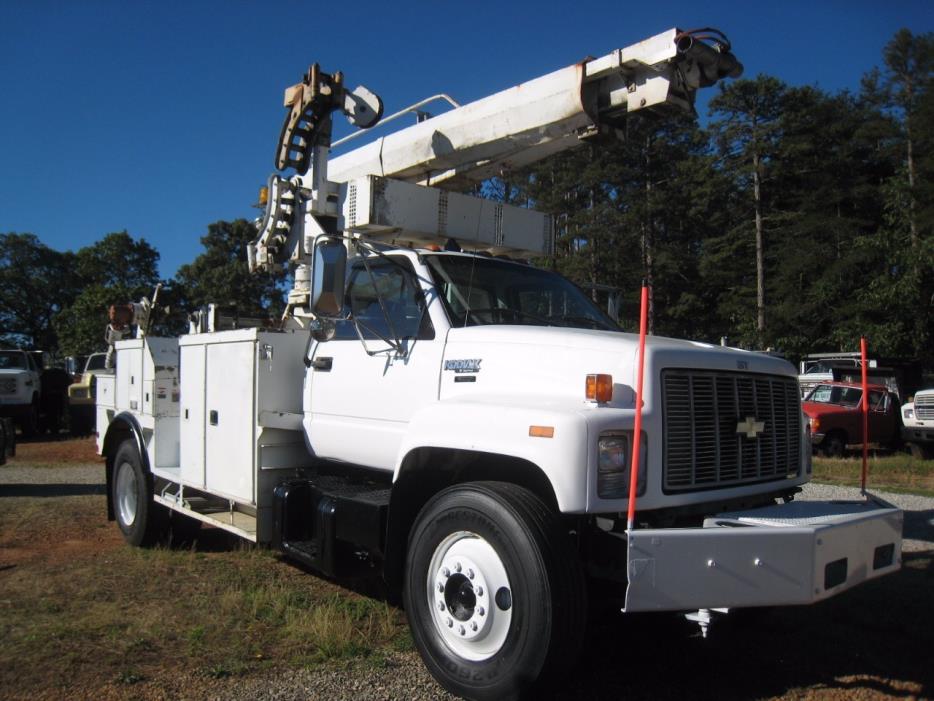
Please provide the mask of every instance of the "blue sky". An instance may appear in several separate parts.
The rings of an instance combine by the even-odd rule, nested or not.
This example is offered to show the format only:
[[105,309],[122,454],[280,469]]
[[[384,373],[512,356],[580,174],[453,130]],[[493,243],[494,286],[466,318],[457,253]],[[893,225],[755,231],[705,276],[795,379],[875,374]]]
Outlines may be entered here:
[[[901,26],[918,33],[934,30],[934,0],[789,0],[774,2],[561,2],[344,2],[209,0],[178,2],[0,0],[0,232],[32,232],[52,248],[75,250],[119,229],[150,241],[161,253],[160,273],[166,278],[201,252],[200,238],[211,221],[257,216],[251,205],[273,168],[274,150],[284,112],[281,95],[315,60],[327,71],[343,70],[349,85],[365,84],[383,97],[387,114],[434,93],[447,92],[463,103],[572,63],[588,55],[599,56],[669,28],[717,27],[728,34],[749,78],[765,72],[794,85],[812,84],[828,90],[857,89],[861,75],[881,62],[881,48]],[[338,136],[348,131],[339,118]]]

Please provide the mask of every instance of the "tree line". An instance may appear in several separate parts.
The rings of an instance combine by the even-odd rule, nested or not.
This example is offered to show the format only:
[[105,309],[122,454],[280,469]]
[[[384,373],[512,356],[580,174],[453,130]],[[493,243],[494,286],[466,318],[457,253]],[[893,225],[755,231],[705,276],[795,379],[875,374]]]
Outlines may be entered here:
[[[158,282],[158,251],[143,238],[134,239],[127,231],[106,234],[102,239],[77,251],[57,251],[43,244],[34,234],[0,233],[0,342],[56,352],[62,355],[86,354],[103,349],[108,306],[151,298]],[[283,310],[283,293],[274,280],[248,273],[245,245],[256,236],[253,224],[243,219],[212,223],[201,240],[204,250],[192,263],[181,266],[172,280],[163,280],[154,321],[156,333],[176,334],[187,328],[187,313],[212,302],[246,316],[264,316]]]
[[[715,342],[726,336],[734,346],[781,349],[792,357],[815,351],[857,350],[860,335],[868,336],[876,354],[917,359],[934,366],[934,70],[934,35],[899,30],[884,49],[881,67],[863,76],[859,91],[828,92],[815,86],[791,86],[767,74],[727,83],[711,101],[706,125],[689,116],[653,120],[634,113],[627,122],[622,138],[583,146],[483,184],[480,195],[552,213],[556,224],[555,254],[544,263],[602,297],[597,285],[626,291],[621,322],[626,329],[636,327],[639,282],[650,284],[650,332]],[[149,295],[157,281],[158,252],[147,242],[120,231],[76,252],[51,250],[32,234],[0,234],[0,339],[68,353],[88,352],[100,348],[106,306]],[[256,234],[247,220],[212,223],[202,241],[205,251],[170,280],[159,300],[180,311],[214,301],[248,316],[279,313],[284,302],[277,281],[247,273],[245,246]],[[163,330],[179,331],[184,317],[178,313],[162,319]]]

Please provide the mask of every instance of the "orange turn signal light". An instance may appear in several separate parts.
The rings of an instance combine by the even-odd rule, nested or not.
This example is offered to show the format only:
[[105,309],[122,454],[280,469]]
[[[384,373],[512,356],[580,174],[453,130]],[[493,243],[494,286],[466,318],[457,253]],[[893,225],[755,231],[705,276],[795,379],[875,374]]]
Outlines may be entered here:
[[554,438],[554,426],[539,426],[533,425],[529,427],[529,436],[531,437]]
[[588,400],[595,401],[599,403],[607,403],[612,400],[613,390],[613,380],[611,375],[605,374],[590,374],[586,376],[585,391],[585,395]]

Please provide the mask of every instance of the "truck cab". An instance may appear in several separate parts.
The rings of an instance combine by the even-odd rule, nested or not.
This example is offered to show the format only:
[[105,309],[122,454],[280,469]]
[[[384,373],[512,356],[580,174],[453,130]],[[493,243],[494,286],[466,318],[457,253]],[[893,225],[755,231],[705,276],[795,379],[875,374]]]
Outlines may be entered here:
[[41,381],[41,369],[36,363],[32,354],[22,350],[0,350],[0,415],[14,419],[25,437],[30,437],[37,432],[40,413]]
[[68,388],[69,415],[71,432],[77,435],[83,435],[94,431],[95,425],[95,404],[97,388],[96,377],[102,374],[113,374],[113,368],[106,368],[106,352],[91,353],[84,363],[83,368]]
[[[862,416],[864,399],[862,386],[856,383],[834,382],[823,382],[816,385],[805,398],[802,408],[808,419],[813,447],[831,457],[841,457],[849,445],[863,442]],[[869,431],[867,442],[885,447],[894,447],[900,439],[901,427],[898,396],[882,385],[868,385],[869,415],[868,419]]]

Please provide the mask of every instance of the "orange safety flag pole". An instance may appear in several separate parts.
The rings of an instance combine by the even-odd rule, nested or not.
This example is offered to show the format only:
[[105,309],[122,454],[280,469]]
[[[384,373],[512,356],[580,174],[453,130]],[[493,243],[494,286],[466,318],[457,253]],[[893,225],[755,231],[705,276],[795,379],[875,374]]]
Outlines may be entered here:
[[862,406],[863,451],[861,481],[861,491],[865,496],[868,470],[868,447],[869,405],[867,361],[867,338],[861,337],[860,344],[862,372],[862,395],[863,399]]
[[636,407],[632,457],[631,462],[627,522],[627,530],[633,530],[638,478],[641,436],[645,355],[645,346],[647,330],[648,286],[643,282],[641,293],[640,318],[639,355],[637,372]]

